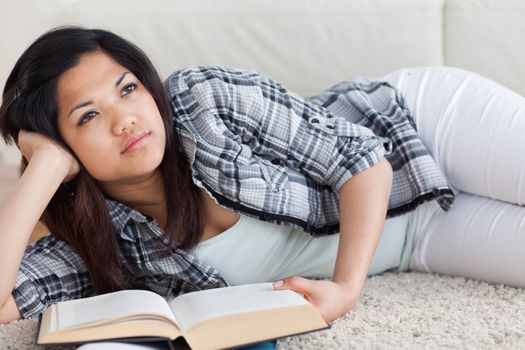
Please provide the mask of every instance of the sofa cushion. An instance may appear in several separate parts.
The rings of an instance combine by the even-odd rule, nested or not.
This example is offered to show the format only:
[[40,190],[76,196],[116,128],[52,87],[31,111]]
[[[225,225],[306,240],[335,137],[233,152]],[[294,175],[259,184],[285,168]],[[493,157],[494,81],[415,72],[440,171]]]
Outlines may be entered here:
[[460,67],[477,72],[506,86],[523,95],[525,94],[525,48],[522,43],[525,30],[525,2],[521,0],[448,0],[445,13],[445,65]]
[[401,67],[431,65],[442,65],[442,14],[444,0],[287,0],[190,0],[158,0],[151,2],[140,0],[102,0],[78,1],[48,0],[42,3],[29,0],[18,0],[6,11],[0,11],[3,32],[17,33],[8,39],[15,45],[0,44],[0,81],[5,81],[8,72],[23,49],[49,26],[64,24],[82,24],[90,26],[100,26],[114,30],[137,43],[149,54],[164,77],[176,69],[192,65],[218,64],[258,70],[267,75],[282,82],[294,91],[304,96],[311,96],[340,81],[358,75],[379,76]]

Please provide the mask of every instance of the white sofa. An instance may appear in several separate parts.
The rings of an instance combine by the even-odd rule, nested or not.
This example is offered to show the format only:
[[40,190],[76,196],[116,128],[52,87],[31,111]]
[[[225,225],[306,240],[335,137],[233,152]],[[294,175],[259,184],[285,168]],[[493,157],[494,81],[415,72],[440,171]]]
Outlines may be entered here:
[[[462,67],[485,75],[520,93],[525,94],[525,49],[520,41],[525,31],[525,0],[205,0],[49,0],[43,1],[21,0],[0,0],[0,82],[4,83],[17,58],[34,39],[49,28],[64,24],[78,24],[112,29],[139,45],[151,58],[163,76],[178,68],[196,64],[216,64],[255,69],[282,82],[291,89],[304,96],[310,96],[335,83],[356,76],[379,76],[401,67],[444,65]],[[0,144],[0,163],[14,168],[19,162],[18,149]]]

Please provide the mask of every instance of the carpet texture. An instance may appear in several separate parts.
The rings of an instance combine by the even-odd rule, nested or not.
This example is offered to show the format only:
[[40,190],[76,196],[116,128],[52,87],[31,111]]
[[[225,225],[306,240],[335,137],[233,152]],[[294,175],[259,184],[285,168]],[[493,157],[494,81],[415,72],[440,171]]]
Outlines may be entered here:
[[[437,349],[441,348],[478,349],[525,349],[525,289],[514,288],[460,278],[418,273],[388,273],[369,278],[358,303],[353,310],[334,322],[329,330],[281,339],[277,342],[277,349]],[[21,350],[31,349],[70,350],[74,347],[37,347],[33,345],[36,331],[36,320],[20,320],[7,325],[0,325],[0,349]]]

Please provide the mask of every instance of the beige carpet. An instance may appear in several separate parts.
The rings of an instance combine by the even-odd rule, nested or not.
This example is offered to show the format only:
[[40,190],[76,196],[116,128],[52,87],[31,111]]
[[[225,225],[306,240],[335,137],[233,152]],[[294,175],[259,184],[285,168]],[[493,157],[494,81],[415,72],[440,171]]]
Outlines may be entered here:
[[[279,340],[277,349],[435,349],[439,348],[472,349],[525,349],[525,289],[520,289],[457,278],[415,273],[406,273],[400,274],[389,273],[369,278],[359,302],[353,310],[343,317],[335,321],[331,329],[323,331]],[[0,326],[0,349],[21,350],[40,348],[33,345],[36,329],[36,322],[32,320],[23,320]],[[48,347],[49,350],[68,350],[72,347]]]

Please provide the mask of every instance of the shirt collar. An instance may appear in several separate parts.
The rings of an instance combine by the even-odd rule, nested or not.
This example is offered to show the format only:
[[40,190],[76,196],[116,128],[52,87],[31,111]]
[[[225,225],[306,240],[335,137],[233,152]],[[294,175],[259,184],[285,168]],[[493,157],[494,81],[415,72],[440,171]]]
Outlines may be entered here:
[[152,218],[142,214],[137,209],[133,209],[122,203],[110,198],[106,198],[106,203],[109,213],[111,217],[113,226],[120,235],[121,238],[126,240],[135,242],[136,238],[132,234],[130,231],[125,229],[129,221],[132,220],[138,223],[146,223],[152,220]]

